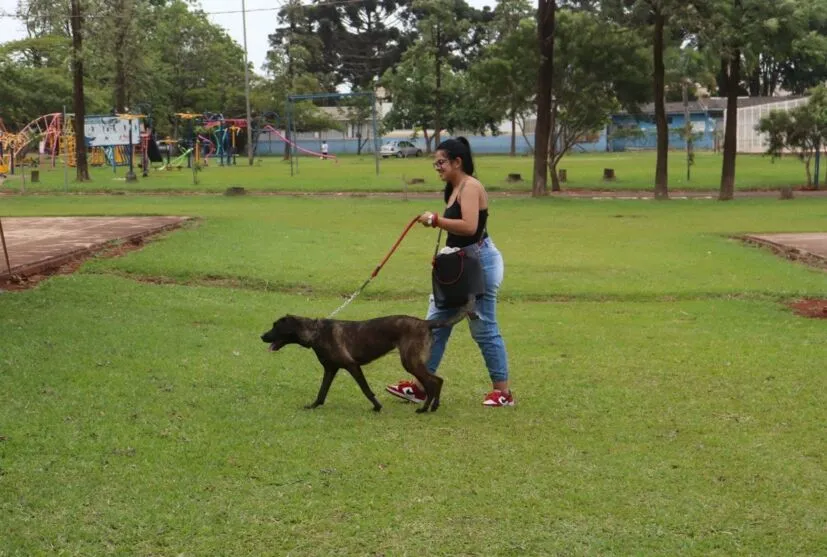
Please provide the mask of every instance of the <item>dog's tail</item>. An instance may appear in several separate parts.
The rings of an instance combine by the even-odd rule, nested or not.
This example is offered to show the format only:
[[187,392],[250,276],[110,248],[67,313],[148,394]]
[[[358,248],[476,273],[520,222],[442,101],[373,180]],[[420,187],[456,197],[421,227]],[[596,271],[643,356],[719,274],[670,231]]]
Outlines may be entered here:
[[473,311],[476,304],[476,296],[469,296],[469,298],[465,305],[464,305],[457,310],[456,314],[449,318],[445,319],[436,319],[428,320],[429,329],[433,329],[453,326],[461,321]]

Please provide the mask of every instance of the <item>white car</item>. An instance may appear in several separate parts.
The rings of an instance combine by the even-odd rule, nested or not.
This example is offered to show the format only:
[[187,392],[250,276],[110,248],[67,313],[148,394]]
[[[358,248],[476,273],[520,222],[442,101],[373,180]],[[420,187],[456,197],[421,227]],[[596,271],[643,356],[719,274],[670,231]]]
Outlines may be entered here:
[[411,156],[419,157],[422,156],[422,150],[410,141],[402,140],[390,141],[382,145],[380,149],[380,155],[384,158],[392,156],[403,158]]

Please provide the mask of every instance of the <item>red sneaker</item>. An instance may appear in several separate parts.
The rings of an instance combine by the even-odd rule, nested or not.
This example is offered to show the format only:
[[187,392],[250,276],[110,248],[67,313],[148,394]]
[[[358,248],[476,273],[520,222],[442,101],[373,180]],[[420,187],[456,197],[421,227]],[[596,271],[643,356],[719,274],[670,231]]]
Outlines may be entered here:
[[495,407],[514,406],[515,404],[512,393],[506,394],[499,390],[494,390],[487,395],[483,401],[483,405],[490,407]]
[[385,388],[389,393],[400,398],[416,403],[423,403],[426,399],[426,393],[419,385],[411,381],[404,380],[394,385],[389,385]]

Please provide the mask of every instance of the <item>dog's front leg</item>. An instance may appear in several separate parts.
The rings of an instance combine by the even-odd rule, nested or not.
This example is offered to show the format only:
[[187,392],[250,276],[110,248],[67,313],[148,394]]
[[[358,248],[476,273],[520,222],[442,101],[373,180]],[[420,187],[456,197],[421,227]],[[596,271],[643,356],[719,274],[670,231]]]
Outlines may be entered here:
[[377,412],[381,411],[382,406],[377,400],[375,395],[370,388],[364,376],[362,369],[357,363],[347,368],[360,387],[363,393],[373,405],[373,411]]
[[316,400],[312,403],[304,407],[307,409],[313,409],[324,404],[330,387],[338,371],[339,367],[329,366],[325,366],[322,382]]

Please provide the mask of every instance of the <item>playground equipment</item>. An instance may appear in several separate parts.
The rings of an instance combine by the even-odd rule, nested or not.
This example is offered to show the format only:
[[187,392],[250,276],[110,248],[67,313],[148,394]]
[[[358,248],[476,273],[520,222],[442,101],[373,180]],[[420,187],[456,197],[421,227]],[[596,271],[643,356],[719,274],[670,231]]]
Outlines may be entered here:
[[[366,98],[371,107],[372,137],[373,135],[375,166],[377,176],[379,175],[380,167],[379,145],[378,141],[377,124],[377,110],[375,93],[371,91],[367,92],[362,92],[358,91],[349,93],[323,93],[292,95],[287,95],[287,129],[292,137],[296,137],[296,120],[294,116],[295,107],[295,103],[305,101],[309,101],[314,102],[319,100],[328,101],[333,101],[351,98]],[[290,156],[291,172],[292,177],[294,173],[294,164],[295,166],[295,172],[298,173],[298,158]],[[293,153],[297,150],[308,151],[299,147],[297,143],[292,143]],[[287,138],[282,136],[280,137],[284,142]]]
[[11,133],[4,126],[0,127],[0,173],[14,173],[16,162],[22,159],[31,148],[37,143],[39,154],[46,154],[51,153],[54,161],[59,144],[62,126],[62,113],[54,113],[41,116],[29,123],[17,133]]
[[[84,128],[84,139],[92,166],[112,165],[114,172],[118,166],[131,166],[135,153],[141,153],[145,177],[149,160],[161,162],[162,158],[150,130],[141,131],[141,121],[145,116],[137,114],[110,116],[87,116]],[[67,166],[76,167],[76,140],[73,114],[53,113],[38,117],[13,135],[4,128],[0,131],[0,172],[15,172],[16,161],[20,161],[34,149],[41,165],[45,156],[49,157],[54,169],[59,155],[63,155]]]
[[171,168],[182,168],[185,160],[187,161],[193,149],[191,148],[185,151],[180,155],[171,161],[169,161],[164,165],[158,168],[159,171],[167,170]]
[[[199,134],[196,141],[195,160],[199,164],[202,160],[202,156],[205,165],[209,165],[209,159],[215,154],[216,150],[215,143],[208,138],[200,134]],[[206,148],[206,153],[202,152]]]
[[176,129],[178,140],[169,138],[163,142],[169,147],[166,163],[160,168],[169,169],[182,164],[184,159],[179,155],[174,162],[170,159],[173,146],[177,146],[181,152],[186,152],[190,155],[186,159],[187,167],[191,167],[194,162],[206,166],[217,157],[221,166],[234,164],[238,149],[241,143],[239,133],[242,129],[246,129],[246,120],[225,118],[221,113],[212,113],[208,112],[203,114],[187,113],[176,113],[170,121]]
[[336,156],[331,154],[326,154],[308,149],[302,147],[284,135],[278,130],[268,124],[263,127],[262,130],[271,133],[281,140],[289,145],[294,149],[317,157],[331,159],[338,163],[338,160]]

